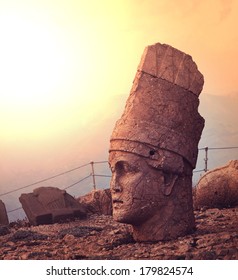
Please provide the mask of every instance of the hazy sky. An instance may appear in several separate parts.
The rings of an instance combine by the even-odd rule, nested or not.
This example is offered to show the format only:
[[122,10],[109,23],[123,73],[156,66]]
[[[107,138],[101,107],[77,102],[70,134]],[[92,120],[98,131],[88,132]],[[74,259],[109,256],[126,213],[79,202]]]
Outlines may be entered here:
[[38,175],[42,175],[40,170],[49,168],[50,172],[72,167],[77,163],[96,159],[104,156],[115,119],[119,117],[121,107],[129,93],[141,55],[146,45],[158,42],[169,44],[191,55],[206,79],[203,94],[224,95],[238,95],[238,81],[236,71],[238,56],[238,0],[169,0],[99,0],[0,0],[0,77],[0,125],[1,129],[0,146],[1,163],[0,170],[5,186],[9,183],[13,188],[15,177],[27,177],[26,182],[32,179],[39,169]]
[[157,42],[167,43],[192,55],[205,77],[205,83],[204,92],[215,94],[237,94],[238,82],[235,69],[237,58],[238,41],[236,29],[238,25],[238,1],[224,0],[196,1],[181,0],[177,1],[156,0],[114,1],[67,0],[63,1],[55,0],[15,0],[0,0],[0,34],[1,38],[0,53],[0,71],[1,75],[0,92],[0,109],[2,141],[7,145],[15,145],[21,141],[40,142],[59,137],[71,130],[85,124],[97,114],[105,109],[107,99],[115,95],[128,93],[141,55],[145,46]]

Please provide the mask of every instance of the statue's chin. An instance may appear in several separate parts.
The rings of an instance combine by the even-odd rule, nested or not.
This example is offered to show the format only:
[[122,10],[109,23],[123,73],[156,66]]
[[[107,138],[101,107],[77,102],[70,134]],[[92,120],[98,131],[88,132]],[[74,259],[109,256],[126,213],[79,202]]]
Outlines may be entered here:
[[135,220],[135,216],[131,215],[133,216],[129,215],[132,214],[127,212],[128,211],[117,210],[113,210],[113,219],[118,222],[123,223],[130,224],[134,224]]
[[128,224],[135,225],[139,225],[145,221],[144,217],[141,217],[136,213],[124,211],[113,210],[113,219],[118,222]]

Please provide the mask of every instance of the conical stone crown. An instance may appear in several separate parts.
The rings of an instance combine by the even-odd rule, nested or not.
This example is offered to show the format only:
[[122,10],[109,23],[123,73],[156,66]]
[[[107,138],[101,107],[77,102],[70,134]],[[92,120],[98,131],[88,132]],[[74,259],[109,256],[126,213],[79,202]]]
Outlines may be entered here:
[[[204,125],[204,120],[198,112],[199,101],[198,97],[203,87],[204,81],[203,76],[199,71],[191,56],[184,53],[168,45],[157,43],[157,44],[146,47],[141,59],[125,109],[121,117],[117,122],[113,131],[110,141],[110,151],[123,151],[133,153],[152,160],[154,166],[163,169],[175,169],[175,172],[182,172],[181,168],[182,164],[179,155],[190,164],[194,169],[196,164],[198,152],[198,144]],[[168,155],[172,153],[175,155],[173,159]]]

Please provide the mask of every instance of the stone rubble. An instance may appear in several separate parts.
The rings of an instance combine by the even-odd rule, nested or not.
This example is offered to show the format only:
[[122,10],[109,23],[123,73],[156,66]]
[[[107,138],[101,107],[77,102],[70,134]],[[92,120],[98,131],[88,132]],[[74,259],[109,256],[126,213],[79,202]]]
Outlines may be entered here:
[[78,220],[46,225],[32,226],[26,221],[11,223],[8,227],[8,231],[4,235],[0,236],[0,260],[35,260],[39,259],[44,260],[48,259],[57,260],[69,260],[90,259],[102,260],[106,259],[110,260],[114,259],[133,260],[142,259],[167,260],[171,259],[178,260],[190,259],[203,260],[214,259],[231,260],[238,260],[238,208],[222,209],[212,209],[195,211],[196,224],[197,230],[192,234],[170,241],[148,242],[134,242],[132,235],[132,226],[120,223],[114,221],[111,216],[101,215],[93,215],[84,220]]

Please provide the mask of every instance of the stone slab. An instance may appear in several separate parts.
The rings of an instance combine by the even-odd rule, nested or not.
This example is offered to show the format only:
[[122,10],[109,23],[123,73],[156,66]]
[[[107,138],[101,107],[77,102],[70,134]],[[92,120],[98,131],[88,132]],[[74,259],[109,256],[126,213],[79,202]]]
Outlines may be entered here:
[[51,212],[49,211],[40,203],[35,195],[31,193],[27,193],[29,194],[22,194],[19,199],[20,203],[21,202],[23,209],[24,210],[29,221],[32,225],[49,224],[53,223],[53,216]]
[[86,218],[86,211],[84,207],[75,199],[64,190],[59,189],[54,187],[41,187],[34,190],[33,189],[33,193],[26,194],[22,194],[19,199],[22,204],[24,210],[31,224],[37,225],[42,224],[46,224],[58,222],[64,220],[75,218]]

